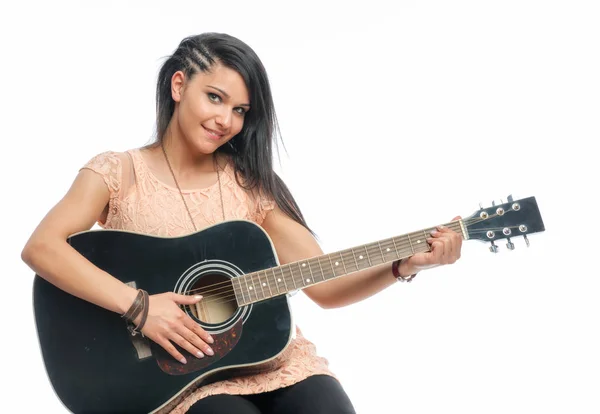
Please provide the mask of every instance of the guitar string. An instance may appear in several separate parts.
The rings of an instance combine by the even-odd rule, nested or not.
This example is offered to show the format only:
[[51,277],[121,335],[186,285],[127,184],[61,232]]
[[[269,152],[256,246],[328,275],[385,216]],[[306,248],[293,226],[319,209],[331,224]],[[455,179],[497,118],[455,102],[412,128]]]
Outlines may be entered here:
[[[274,271],[272,276],[265,272],[261,275],[255,273],[248,284],[251,288],[248,292],[242,292],[239,285],[244,285],[238,280],[229,280],[224,284],[217,288],[201,291],[205,299],[205,303],[213,299],[228,296],[233,293],[245,302],[247,297],[250,301],[261,300],[287,293],[292,290],[306,287],[307,282],[310,285],[328,280],[361,270],[361,265],[352,267],[351,272],[346,271],[338,275],[333,266],[329,272],[321,271],[312,273],[309,277],[301,271],[302,281],[294,275],[291,269],[281,270],[282,276],[285,280],[285,284],[282,286],[283,278],[277,277],[276,279],[278,283],[273,284]],[[299,283],[294,283],[294,289],[289,289],[287,285],[293,279]],[[391,261],[385,260],[377,260],[376,266]]]
[[[214,290],[219,292],[204,296],[204,297],[201,303],[205,304],[216,303],[225,303],[235,301],[237,301],[237,297],[240,296],[234,285],[228,281],[228,285]],[[242,297],[248,296],[249,300],[243,305],[246,305],[268,299],[274,297],[280,296],[288,293],[287,289],[282,292],[278,289],[275,294],[271,293],[273,289],[269,289],[270,295],[264,294],[260,298],[256,292],[253,296],[252,293],[241,295]],[[340,277],[349,273],[353,273],[362,269],[360,267],[350,272],[338,275],[336,275],[334,271],[334,277],[329,277],[320,281],[314,279],[314,275],[307,279],[311,285],[332,279],[336,277]],[[255,282],[251,282],[255,290],[258,291]],[[266,286],[267,285],[263,284],[261,290]],[[319,274],[324,277],[324,273]],[[256,300],[251,297],[255,296]],[[377,263],[382,264],[387,262]],[[302,288],[306,286],[301,286]]]
[[[205,286],[201,288],[189,290],[185,293],[197,292],[198,293],[206,293],[211,292],[216,289],[210,290],[204,290],[202,289],[217,287],[215,286],[230,284],[230,280]],[[391,238],[373,243],[388,251],[388,253],[394,251],[391,249],[392,245]],[[349,250],[354,250],[355,252],[362,251],[359,247],[356,247],[351,249],[347,249],[343,251],[327,254],[319,257],[324,257],[338,255],[340,254],[349,256],[352,254]],[[281,267],[291,267],[292,265],[315,260],[315,257],[304,260],[290,263],[280,266]],[[254,275],[260,278],[260,272],[265,272],[274,268],[265,269],[244,275],[242,275],[251,277]],[[401,247],[409,247],[405,242],[396,242],[396,247],[401,243]],[[368,244],[363,246],[361,246],[372,250],[377,248]],[[272,276],[268,276],[270,279]],[[367,255],[369,254],[367,250]],[[397,238],[402,236],[398,236]]]
[[[406,235],[390,238],[371,243],[365,245],[327,254],[319,257],[327,257],[341,254],[350,255],[365,247],[372,250],[376,250],[380,247],[385,248],[387,252],[392,251],[391,247],[388,243],[393,243],[395,248],[392,250],[408,249],[410,242],[403,241],[396,243],[395,239],[403,238],[407,237]],[[204,287],[187,291],[184,293],[201,292],[210,293],[212,290],[204,290],[202,289],[215,287],[221,285],[230,284],[231,279],[226,281],[204,286]],[[460,222],[456,221],[446,224],[446,227],[452,228],[456,231],[461,231]],[[475,223],[484,220],[479,218],[464,219],[463,222],[467,227]],[[281,267],[291,266],[297,263],[301,263],[313,260],[317,258],[310,258],[301,261],[290,263],[280,266]],[[413,235],[417,235],[421,236],[421,232],[425,234],[428,230],[426,229],[421,231],[410,233],[408,236]],[[259,271],[244,275],[245,276],[257,275],[261,272],[265,272],[270,269],[264,269]],[[474,231],[470,231],[470,234],[489,231],[489,229],[483,229],[485,230]],[[398,248],[398,244],[400,244],[401,248]],[[366,255],[369,255],[368,250]]]
[[[197,291],[205,294],[205,300],[203,300],[203,304],[218,302],[228,302],[236,300],[235,297],[238,295],[238,290],[236,290],[234,284],[232,283],[233,279],[224,282],[220,282],[215,284],[206,286],[202,288],[190,291]],[[258,272],[252,273],[243,276],[251,276],[251,283],[256,291],[258,291],[255,284],[256,282],[252,280],[253,276],[257,277],[259,281],[260,290],[262,291],[262,298],[259,298],[257,292],[253,293],[257,301],[266,299],[284,294],[288,292],[288,289],[284,290],[284,293],[282,293],[278,286],[276,289],[277,293],[273,295],[273,290],[270,285],[263,283],[261,277],[260,272],[264,272],[263,278],[268,282],[270,277],[265,273],[270,269],[265,269]],[[386,241],[381,241],[362,246],[365,250],[366,255],[369,256],[369,253],[367,249],[375,250],[379,249],[382,254],[381,249],[387,249],[386,244]],[[285,280],[290,280],[289,277],[294,277],[293,272],[291,269],[291,265],[298,264],[305,261],[301,261],[299,262],[292,263],[282,266],[285,267],[290,267],[291,274],[286,276],[282,267],[280,269]],[[362,250],[357,248],[347,249],[351,252],[346,251],[338,252],[328,255],[320,256],[323,257],[332,255],[343,254],[349,255],[356,253],[351,250]],[[463,220],[463,224],[472,225],[473,223],[482,221],[487,219],[473,218],[471,219]],[[456,227],[456,231],[460,229],[460,222],[452,222],[447,225],[447,227]],[[469,232],[471,234],[477,233],[481,233],[496,229],[489,228],[489,229],[474,230]],[[320,276],[324,279],[321,281],[325,281],[325,273],[320,265],[320,259],[317,262],[321,271]],[[311,275],[310,279],[307,278],[311,284],[316,283],[315,280],[314,275],[310,269],[310,264],[309,269]],[[219,288],[215,289],[203,290],[201,289],[209,288],[213,288],[218,285],[224,285]],[[270,295],[267,297],[264,287],[267,287],[269,291]],[[248,296],[252,303],[254,300],[250,298],[253,295],[249,291]],[[408,244],[404,242],[402,248],[408,248]],[[300,274],[304,279],[304,275],[301,269],[299,266]],[[338,277],[343,275],[335,275],[335,269],[333,272],[333,276]],[[357,271],[361,270],[359,266],[355,266]],[[222,300],[228,298],[234,298],[230,300],[224,301]],[[220,292],[207,295],[206,294],[211,292]],[[240,296],[247,296],[240,291],[239,292],[243,294]],[[386,262],[384,261],[377,264],[382,264]],[[493,217],[492,215],[488,219]],[[389,245],[389,240],[387,242]],[[514,226],[515,228],[518,226]],[[500,230],[499,228],[496,230]],[[414,234],[419,232],[415,232]],[[519,235],[517,234],[515,237]],[[382,256],[384,259],[386,258]]]
[[[269,290],[269,295],[265,293],[261,294],[262,298],[258,298],[258,294],[252,294],[252,292],[244,293],[232,283],[237,279],[232,279],[211,285],[205,286],[214,289],[202,290],[205,288],[194,289],[198,293],[203,295],[204,299],[203,303],[209,303],[213,299],[217,298],[230,297],[231,293],[238,296],[242,296],[244,300],[246,295],[250,300],[253,295],[258,299],[262,300],[269,297],[273,297],[288,293],[289,289],[280,289],[283,279],[275,275],[270,276],[266,273],[271,269],[265,269],[262,276],[257,273],[243,275],[246,276],[256,276],[259,282],[250,281],[254,291]],[[314,275],[306,279],[303,276],[302,280],[308,280],[311,285],[315,283],[321,282],[348,274],[349,273],[345,273],[337,275],[334,269],[331,276],[327,276],[327,272],[321,271],[315,276],[321,276],[322,281],[315,279]],[[281,271],[286,283],[297,280],[299,282],[300,279],[296,277],[284,267]],[[274,276],[278,283],[271,285]],[[383,261],[375,265],[387,263],[391,261]],[[351,273],[361,270],[360,267],[355,270],[353,269]],[[303,281],[301,288],[307,287]],[[260,290],[255,286],[258,282]],[[214,288],[217,284],[221,286]],[[261,280],[266,280],[266,283]]]
[[[343,261],[349,259],[343,257],[343,255],[350,256],[362,252],[362,248],[354,248],[321,256],[318,258],[313,258],[287,264],[279,267],[286,282],[290,280],[294,281],[293,271],[290,269],[292,265],[299,263],[306,263],[309,261],[314,261],[317,259],[317,263],[312,264],[321,266],[319,258],[326,260],[325,258],[337,257],[339,254]],[[368,244],[361,246],[365,251],[366,255],[370,259],[369,255],[372,255],[376,253],[381,254],[384,259],[386,257],[383,254],[382,249],[386,249],[386,252],[390,252],[394,250],[409,249],[409,243],[405,242],[399,242],[401,247],[398,249],[398,243],[391,239],[387,239],[381,241]],[[218,286],[229,289],[229,286],[232,285],[232,279],[226,281],[220,282],[202,287],[197,289],[193,289],[186,292],[187,293],[194,292],[204,294],[220,290]],[[262,276],[268,281],[273,277],[266,274],[267,271],[274,268],[270,268],[247,274],[241,277],[246,276],[252,278],[255,276],[259,279],[259,283],[261,288],[267,287],[272,292],[271,286],[261,282],[261,273],[266,273]],[[447,227],[456,227],[456,230],[460,230],[460,224],[457,222],[451,222]],[[489,231],[491,228],[487,229],[470,231],[470,234]],[[291,270],[291,275],[286,276],[282,271]],[[390,260],[385,260],[378,264],[386,263],[394,260],[397,258]],[[391,247],[390,242],[394,242],[394,249],[392,250]],[[277,294],[282,291],[277,287]],[[301,269],[300,270],[300,275],[304,276]],[[322,277],[325,272],[320,271]],[[405,236],[398,236],[392,239],[394,239]],[[255,281],[251,281],[251,284],[254,285]],[[417,232],[411,234],[420,234]],[[313,272],[309,268],[309,272]],[[357,271],[361,269],[358,267]],[[422,230],[425,232],[428,230]],[[216,287],[216,289],[210,289]],[[289,276],[293,279],[287,277]]]

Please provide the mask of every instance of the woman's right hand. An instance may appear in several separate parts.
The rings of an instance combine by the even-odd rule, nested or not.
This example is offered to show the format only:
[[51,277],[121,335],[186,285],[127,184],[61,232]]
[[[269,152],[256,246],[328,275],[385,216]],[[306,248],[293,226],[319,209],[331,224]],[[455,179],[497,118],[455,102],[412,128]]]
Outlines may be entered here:
[[[206,355],[213,356],[214,352],[208,344],[214,342],[213,338],[177,305],[193,305],[201,300],[203,296],[188,296],[169,292],[149,296],[149,308],[146,322],[142,329],[143,334],[161,346],[180,363],[187,364],[186,358],[173,346],[173,342],[197,357],[202,358]],[[141,314],[133,321],[136,326],[141,322]]]

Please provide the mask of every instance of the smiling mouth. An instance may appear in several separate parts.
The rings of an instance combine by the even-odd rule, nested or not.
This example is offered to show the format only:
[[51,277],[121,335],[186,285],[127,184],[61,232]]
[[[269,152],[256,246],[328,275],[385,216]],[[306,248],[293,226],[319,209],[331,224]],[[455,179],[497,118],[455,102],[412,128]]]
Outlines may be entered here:
[[208,137],[217,140],[223,138],[224,135],[226,135],[207,128],[203,126],[203,127],[207,133]]

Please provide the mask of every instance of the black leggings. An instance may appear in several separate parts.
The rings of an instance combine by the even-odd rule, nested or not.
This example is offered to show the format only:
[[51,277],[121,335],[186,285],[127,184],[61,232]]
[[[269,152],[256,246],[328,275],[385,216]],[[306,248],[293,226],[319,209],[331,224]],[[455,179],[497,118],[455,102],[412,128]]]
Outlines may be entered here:
[[269,392],[251,395],[213,395],[200,400],[191,406],[187,413],[192,414],[356,414],[353,406],[341,385],[335,378],[327,375],[314,375],[294,385]]

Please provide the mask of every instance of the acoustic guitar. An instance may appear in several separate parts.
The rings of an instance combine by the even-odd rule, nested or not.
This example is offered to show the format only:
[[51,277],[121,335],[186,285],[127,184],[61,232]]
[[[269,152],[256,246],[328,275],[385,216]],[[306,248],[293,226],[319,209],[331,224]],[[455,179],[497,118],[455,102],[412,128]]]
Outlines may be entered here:
[[[50,382],[61,402],[73,413],[152,413],[170,410],[197,387],[226,378],[274,368],[277,358],[291,342],[294,327],[287,296],[292,292],[361,270],[430,250],[426,240],[434,227],[279,266],[272,242],[262,228],[250,221],[236,220],[224,222],[183,237],[164,238],[116,230],[91,230],[72,235],[68,240],[71,246],[94,264],[125,283],[146,290],[150,295],[171,291],[181,294],[201,294],[204,298],[196,305],[181,308],[214,337],[215,356],[199,359],[177,347],[189,362],[181,364],[154,342],[140,335],[132,336],[119,315],[68,294],[36,275],[33,284],[33,300],[36,326],[43,359]],[[490,251],[498,252],[497,240],[505,239],[510,250],[515,247],[510,238],[527,235],[545,230],[535,197],[529,197],[478,210],[467,218],[443,224],[462,235],[463,239],[491,242]]]

